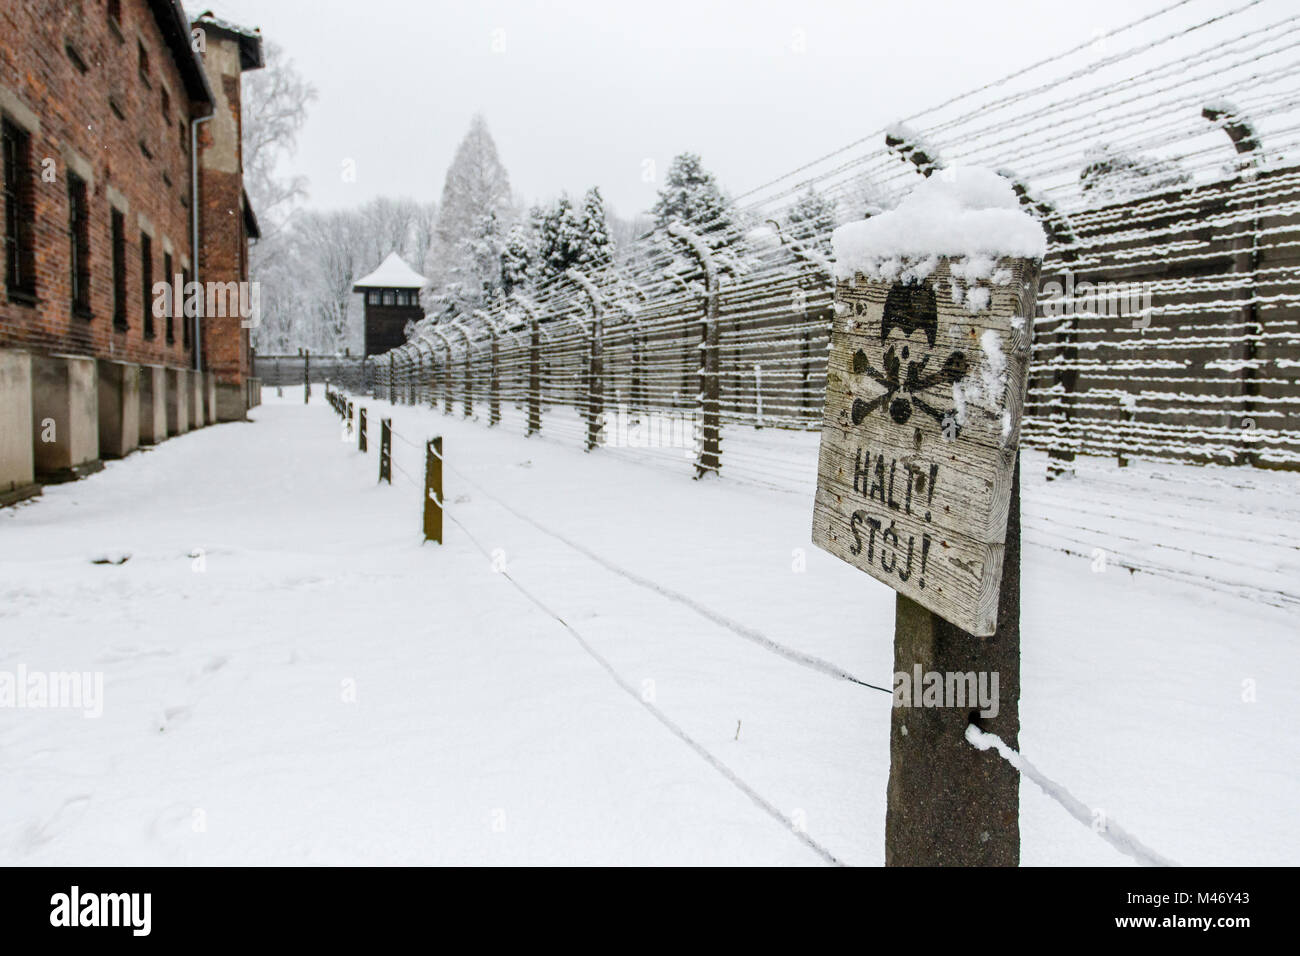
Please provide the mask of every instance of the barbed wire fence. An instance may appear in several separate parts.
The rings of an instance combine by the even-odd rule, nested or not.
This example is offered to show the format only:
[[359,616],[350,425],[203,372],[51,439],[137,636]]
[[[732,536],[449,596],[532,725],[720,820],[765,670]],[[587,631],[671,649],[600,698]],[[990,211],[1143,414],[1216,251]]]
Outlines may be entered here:
[[[1300,15],[1280,0],[1181,1],[869,135],[737,196],[734,214],[710,222],[664,223],[603,268],[559,274],[466,314],[426,318],[406,345],[375,358],[365,391],[395,404],[422,405],[529,436],[540,435],[645,465],[812,495],[834,292],[828,227],[809,233],[790,216],[809,189],[835,204],[837,223],[867,216],[893,205],[921,176],[942,176],[957,166],[980,165],[1000,170],[1048,234],[1022,443],[1048,453],[1048,476],[1096,468],[1076,455],[1288,469],[1300,468],[1300,165],[1295,158],[1300,129]],[[1145,865],[1170,863],[997,740],[971,725],[967,743],[996,752],[1102,839]],[[879,691],[885,688],[771,640],[611,563],[500,501],[518,517],[636,585],[657,591],[794,664]],[[656,716],[784,826],[793,822],[660,713]],[[510,581],[597,658],[599,653],[543,600]],[[1263,596],[1280,606],[1294,607],[1296,595],[1283,590]],[[838,857],[800,835],[828,863]],[[1059,537],[1059,527],[1026,528]]]
[[1048,452],[1052,474],[1068,469],[1076,453],[1293,469],[1300,466],[1300,172],[1295,156],[1300,130],[1300,15],[1281,0],[1230,3],[1183,0],[847,145],[736,197],[734,209],[710,222],[668,222],[643,235],[612,264],[550,277],[469,313],[425,318],[406,345],[373,358],[373,392],[399,402],[427,404],[530,435],[539,433],[651,465],[807,493],[813,484],[833,301],[830,223],[812,233],[790,215],[810,189],[835,206],[835,223],[861,218],[893,205],[921,176],[944,175],[958,165],[983,165],[1003,172],[1048,234],[1022,443]]

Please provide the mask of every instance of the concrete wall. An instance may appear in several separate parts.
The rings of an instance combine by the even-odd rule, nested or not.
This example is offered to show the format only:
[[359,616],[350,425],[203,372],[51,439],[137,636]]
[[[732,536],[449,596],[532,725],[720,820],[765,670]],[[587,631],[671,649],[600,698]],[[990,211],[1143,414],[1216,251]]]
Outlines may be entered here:
[[38,490],[34,483],[34,456],[32,434],[33,418],[31,404],[32,369],[30,354],[17,350],[0,350],[0,506],[27,497]]
[[168,425],[166,395],[166,376],[164,367],[156,365],[140,366],[139,404],[139,442],[143,445],[160,443],[168,437]]
[[205,400],[205,420],[209,425],[219,420],[217,413],[216,380],[215,373],[205,370],[202,374],[204,384]]
[[219,381],[216,386],[216,401],[218,421],[245,421],[247,408],[246,401],[246,386],[242,384],[227,384]]
[[187,369],[165,368],[166,384],[166,412],[167,430],[170,435],[178,435],[190,430],[189,411],[189,386]]
[[189,405],[189,415],[192,428],[200,428],[208,423],[205,409],[203,373],[191,369],[186,372],[188,385]]
[[122,458],[138,447],[140,439],[140,365],[100,359],[97,366],[98,380],[98,422],[100,455],[104,458]]
[[99,467],[99,426],[96,359],[79,356],[32,356],[32,430],[35,469],[36,475],[44,480],[56,481],[73,478]]

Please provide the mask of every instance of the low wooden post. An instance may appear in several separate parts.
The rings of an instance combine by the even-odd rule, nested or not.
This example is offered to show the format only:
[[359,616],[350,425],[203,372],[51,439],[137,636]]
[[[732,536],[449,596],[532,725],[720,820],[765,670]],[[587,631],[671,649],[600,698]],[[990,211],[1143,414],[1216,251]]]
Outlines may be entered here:
[[862,273],[837,283],[813,525],[813,543],[890,586],[897,593],[885,856],[887,865],[1015,866],[1020,860],[1018,772],[996,754],[974,749],[964,737],[971,724],[1018,748],[1020,673],[1019,431],[1025,398],[1040,259],[1003,257],[977,300],[955,300],[952,260],[936,254],[919,280],[869,278]]
[[347,435],[352,436],[354,429],[354,406],[352,401],[347,401]]
[[428,441],[426,447],[425,494],[423,517],[424,540],[431,540],[441,544],[443,540],[443,516],[444,500],[442,466],[443,458],[442,437],[438,436]]
[[367,452],[367,411],[365,407],[360,407],[358,415],[358,436],[359,434],[358,447],[360,452]]
[[310,373],[310,354],[309,350],[304,350],[304,404],[309,403],[311,394]]
[[381,418],[381,442],[379,452],[379,481],[387,481],[391,486],[391,418]]

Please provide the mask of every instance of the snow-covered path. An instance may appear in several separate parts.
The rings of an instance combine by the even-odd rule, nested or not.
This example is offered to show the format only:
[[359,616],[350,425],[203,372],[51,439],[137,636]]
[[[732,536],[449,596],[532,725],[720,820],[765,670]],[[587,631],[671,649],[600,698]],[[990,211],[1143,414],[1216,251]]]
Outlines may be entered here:
[[[256,424],[219,426],[184,436],[0,516],[0,670],[104,672],[103,717],[64,710],[0,710],[0,863],[822,863],[820,856],[651,713],[652,707],[772,807],[845,863],[882,863],[889,697],[790,658],[809,655],[874,684],[890,682],[893,593],[808,545],[809,503],[801,497],[722,481],[707,482],[417,409],[370,401],[371,453],[341,442],[336,416],[318,399],[306,408],[299,393],[255,410]],[[1035,764],[1165,855],[1184,863],[1292,863],[1297,857],[1298,694],[1295,612],[1149,575],[1092,571],[1090,558],[1026,549],[1022,747]],[[420,447],[397,440],[393,486],[375,484],[379,416],[390,413],[405,440],[444,434],[450,510],[494,557],[487,560],[453,523],[441,548],[419,542]],[[1027,783],[1020,798],[1025,863],[1128,863]],[[493,569],[501,568],[577,630],[586,648]],[[718,621],[757,631],[793,652],[784,656]],[[1242,680],[1257,680],[1258,703],[1242,702]],[[1027,501],[1051,493],[1027,484]]]

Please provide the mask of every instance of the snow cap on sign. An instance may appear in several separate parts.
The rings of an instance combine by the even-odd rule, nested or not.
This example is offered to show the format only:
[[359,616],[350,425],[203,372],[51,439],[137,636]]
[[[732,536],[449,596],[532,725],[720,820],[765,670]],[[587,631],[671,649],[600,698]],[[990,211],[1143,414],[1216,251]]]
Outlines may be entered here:
[[1046,250],[1046,236],[1038,222],[1021,208],[1010,181],[988,169],[977,167],[950,167],[922,180],[895,208],[870,219],[846,224],[834,230],[832,238],[838,278],[851,278],[856,272],[872,273],[874,264],[886,259],[918,259],[933,256],[1005,256],[1042,259]]
[[427,280],[411,268],[396,252],[392,252],[383,261],[376,270],[354,283],[354,290],[364,288],[422,288]]

